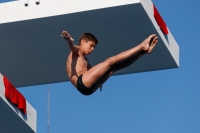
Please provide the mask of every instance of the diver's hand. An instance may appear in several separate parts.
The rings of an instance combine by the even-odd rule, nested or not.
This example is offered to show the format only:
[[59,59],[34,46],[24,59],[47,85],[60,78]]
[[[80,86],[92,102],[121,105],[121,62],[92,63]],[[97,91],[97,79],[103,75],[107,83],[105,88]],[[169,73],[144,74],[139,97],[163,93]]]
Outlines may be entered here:
[[62,37],[66,40],[68,41],[72,41],[73,43],[74,40],[67,31],[63,30],[61,36]]

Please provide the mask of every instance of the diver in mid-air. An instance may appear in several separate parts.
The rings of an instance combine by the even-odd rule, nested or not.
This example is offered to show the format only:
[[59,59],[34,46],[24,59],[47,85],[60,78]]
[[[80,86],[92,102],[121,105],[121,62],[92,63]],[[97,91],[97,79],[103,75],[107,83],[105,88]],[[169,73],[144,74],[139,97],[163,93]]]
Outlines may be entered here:
[[[67,40],[69,47],[71,51],[67,59],[66,64],[66,68],[68,75],[69,78],[71,82],[78,90],[78,91],[84,95],[89,95],[93,93],[100,87],[100,91],[102,89],[102,85],[113,73],[130,65],[135,61],[145,54],[147,53],[151,53],[153,49],[156,45],[158,41],[158,37],[156,34],[152,34],[141,43],[135,47],[132,48],[119,54],[108,58],[104,61],[92,67],[89,62],[85,55],[89,55],[95,48],[96,44],[97,46],[98,41],[94,35],[90,33],[85,33],[80,37],[78,45],[74,45],[73,42],[74,40],[67,31],[63,31],[61,35],[65,40]],[[122,45],[124,40],[121,40]]]

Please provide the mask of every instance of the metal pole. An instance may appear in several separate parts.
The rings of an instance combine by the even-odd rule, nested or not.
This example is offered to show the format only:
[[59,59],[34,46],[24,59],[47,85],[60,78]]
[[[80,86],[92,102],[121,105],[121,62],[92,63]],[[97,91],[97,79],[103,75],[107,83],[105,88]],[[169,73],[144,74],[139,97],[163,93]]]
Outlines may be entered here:
[[50,85],[48,85],[48,97],[47,102],[48,100],[48,105],[47,114],[48,112],[47,120],[47,124],[48,128],[47,126],[48,130],[48,133],[50,133]]

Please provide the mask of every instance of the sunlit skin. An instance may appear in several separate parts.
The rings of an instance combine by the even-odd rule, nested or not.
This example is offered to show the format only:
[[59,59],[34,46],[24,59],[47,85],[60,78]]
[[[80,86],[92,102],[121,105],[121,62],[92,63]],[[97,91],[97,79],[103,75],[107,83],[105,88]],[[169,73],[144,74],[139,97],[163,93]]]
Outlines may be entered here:
[[99,88],[99,87],[102,88],[102,84],[116,71],[124,68],[130,65],[142,56],[147,53],[151,53],[153,49],[156,45],[158,41],[158,37],[154,34],[151,35],[138,45],[137,46],[130,49],[112,57],[110,57],[103,62],[100,63],[92,67],[86,57],[88,55],[92,52],[94,51],[96,45],[95,42],[91,41],[87,41],[83,39],[81,41],[79,45],[78,46],[73,44],[74,39],[65,31],[63,31],[61,36],[65,39],[67,40],[69,47],[71,51],[68,56],[66,64],[66,68],[68,75],[69,78],[73,85],[76,87],[77,78],[83,73],[82,80],[85,86],[89,88],[93,86],[95,90]]

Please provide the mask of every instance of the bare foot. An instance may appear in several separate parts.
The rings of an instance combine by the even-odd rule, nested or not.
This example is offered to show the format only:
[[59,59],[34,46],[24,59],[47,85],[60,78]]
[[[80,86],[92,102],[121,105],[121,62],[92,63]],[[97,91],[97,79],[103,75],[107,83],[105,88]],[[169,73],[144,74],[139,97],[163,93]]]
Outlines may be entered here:
[[74,40],[70,35],[68,32],[63,30],[62,35],[61,33],[61,38],[62,36],[65,40],[70,41],[74,41]]
[[158,36],[157,38],[156,34],[153,34],[151,35],[147,38],[141,43],[142,47],[142,50],[148,52],[146,53],[151,53],[152,50],[155,46],[158,41]]
[[152,38],[151,42],[150,40],[150,45],[149,49],[147,53],[151,53],[153,49],[156,45],[158,41],[158,36],[154,36],[156,37]]

